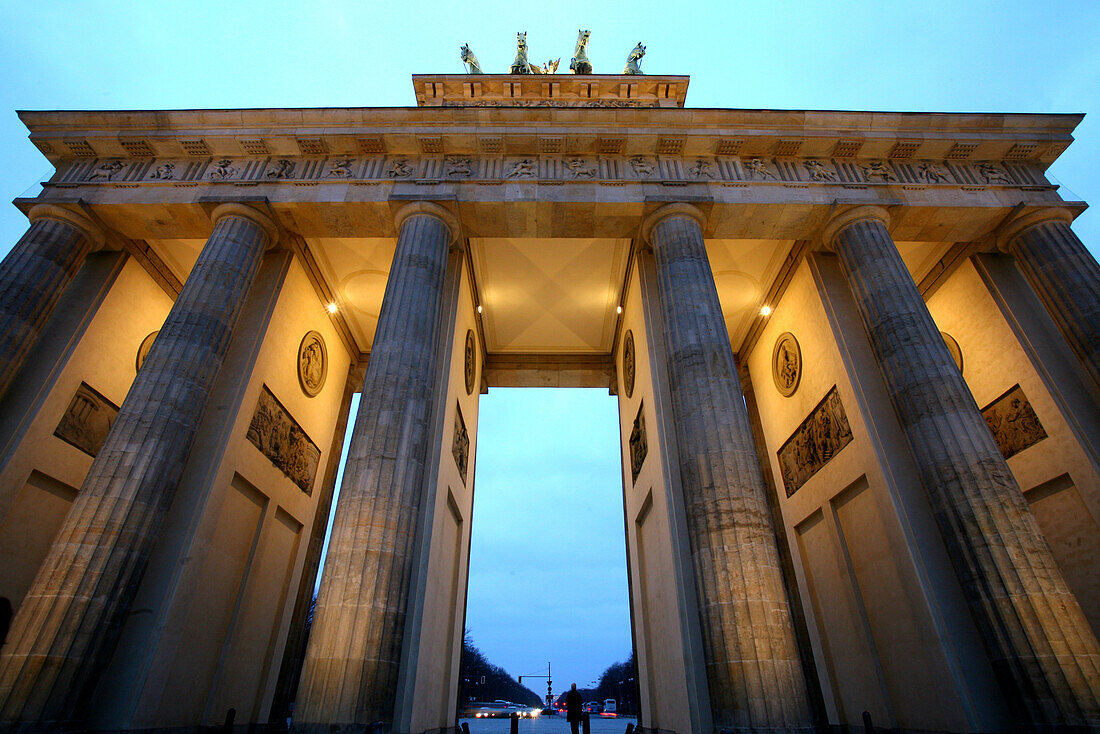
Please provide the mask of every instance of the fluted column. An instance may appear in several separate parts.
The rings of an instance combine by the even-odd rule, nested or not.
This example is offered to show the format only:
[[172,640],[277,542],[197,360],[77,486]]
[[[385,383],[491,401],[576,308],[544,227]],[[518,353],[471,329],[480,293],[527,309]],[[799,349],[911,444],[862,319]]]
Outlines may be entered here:
[[458,230],[450,214],[438,206],[421,202],[407,205],[398,213],[399,235],[372,347],[344,474],[296,704],[296,727],[329,732],[332,725],[355,731],[374,721],[392,722],[416,536],[425,481],[431,416],[441,386],[434,384],[449,246]]
[[761,472],[730,343],[703,240],[701,211],[688,205],[669,205],[655,212],[644,226],[654,252],[681,476],[702,627],[706,670],[715,729],[758,730],[796,730],[810,727],[811,718]]
[[0,397],[6,392],[14,376],[66,288],[91,250],[103,243],[103,232],[83,215],[50,204],[39,204],[30,210],[30,228],[0,264]]
[[266,248],[277,236],[273,223],[253,209],[226,203],[214,210],[214,227],[141,370],[136,377],[70,511],[15,618],[0,660],[0,721],[51,724],[78,721],[99,674],[108,663],[162,521],[170,505],[243,302]]
[[1064,208],[1042,210],[1024,216],[1012,223],[1002,236],[1000,244],[1015,260],[1095,384],[1100,388],[1100,266],[1071,228],[1072,214]]
[[917,464],[921,480],[995,672],[1021,723],[1038,726],[1100,725],[1100,648],[1073,594],[1069,590],[1017,484],[887,230],[888,214],[878,207],[859,207],[835,217],[825,229],[824,240],[838,255],[886,383],[890,398]]

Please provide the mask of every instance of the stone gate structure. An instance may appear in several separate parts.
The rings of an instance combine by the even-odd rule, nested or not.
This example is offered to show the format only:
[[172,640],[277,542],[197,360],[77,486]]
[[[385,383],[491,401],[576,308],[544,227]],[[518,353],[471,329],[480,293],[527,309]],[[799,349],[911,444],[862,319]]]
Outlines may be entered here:
[[[479,395],[496,386],[596,386],[618,395],[632,623],[646,732],[792,731],[873,721],[900,730],[984,731],[1100,725],[1100,269],[1069,226],[1084,203],[1064,200],[1043,172],[1068,145],[1080,115],[869,113],[684,108],[687,76],[416,75],[416,108],[21,112],[32,140],[57,169],[37,198],[16,200],[31,226],[0,266],[0,591],[16,612],[0,657],[0,721],[10,729],[186,730],[222,724],[231,709],[239,726],[293,718],[302,731],[359,731],[378,721],[389,731],[417,734],[454,727],[476,459]],[[346,431],[351,447],[309,639],[304,632]],[[346,425],[354,392],[363,394],[355,425]]]

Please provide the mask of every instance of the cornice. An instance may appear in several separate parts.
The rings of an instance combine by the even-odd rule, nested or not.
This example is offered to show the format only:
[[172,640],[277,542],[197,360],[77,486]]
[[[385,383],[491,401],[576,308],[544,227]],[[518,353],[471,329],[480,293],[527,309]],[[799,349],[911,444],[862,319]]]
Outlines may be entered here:
[[1074,114],[1006,114],[910,113],[650,108],[611,109],[597,108],[422,107],[418,108],[366,108],[141,111],[48,111],[19,113],[34,142],[52,162],[95,157],[123,158],[333,154],[427,154],[524,153],[723,155],[871,159],[1027,160],[1049,165],[1072,141],[1072,132],[1083,116]]

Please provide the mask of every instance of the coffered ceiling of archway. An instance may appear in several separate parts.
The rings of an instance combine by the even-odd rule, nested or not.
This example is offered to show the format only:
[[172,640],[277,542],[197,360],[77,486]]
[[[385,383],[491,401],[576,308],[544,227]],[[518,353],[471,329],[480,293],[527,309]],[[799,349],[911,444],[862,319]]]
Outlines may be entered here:
[[[604,354],[611,352],[630,244],[630,239],[592,238],[472,238],[469,246],[483,310],[482,318],[489,353]],[[309,238],[306,243],[360,350],[369,351],[374,335],[396,242],[393,238]],[[789,240],[740,240],[712,239],[705,242],[732,347],[739,349],[794,243]],[[197,239],[151,241],[157,253],[180,280],[185,280],[205,241]],[[898,242],[898,249],[917,283],[928,274],[949,249],[950,243]]]
[[473,265],[481,295],[482,314],[487,350],[492,353],[549,353],[566,354],[609,353],[612,348],[619,300],[630,246],[630,239],[574,238],[553,239],[473,238],[470,242]]

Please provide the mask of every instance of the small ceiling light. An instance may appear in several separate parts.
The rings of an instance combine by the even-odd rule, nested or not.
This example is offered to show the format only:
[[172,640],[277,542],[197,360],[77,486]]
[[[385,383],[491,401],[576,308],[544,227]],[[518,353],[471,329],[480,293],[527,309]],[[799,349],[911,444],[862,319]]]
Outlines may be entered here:
[[479,305],[477,307],[477,313],[480,314],[482,313],[482,307],[483,306]]
[[771,308],[767,305],[763,305],[760,311],[761,315],[765,317],[769,316],[771,313]]
[[327,311],[331,314],[335,314],[338,309],[336,302],[329,302],[326,307]]
[[621,306],[617,306],[617,313],[620,314],[622,313],[622,308]]

